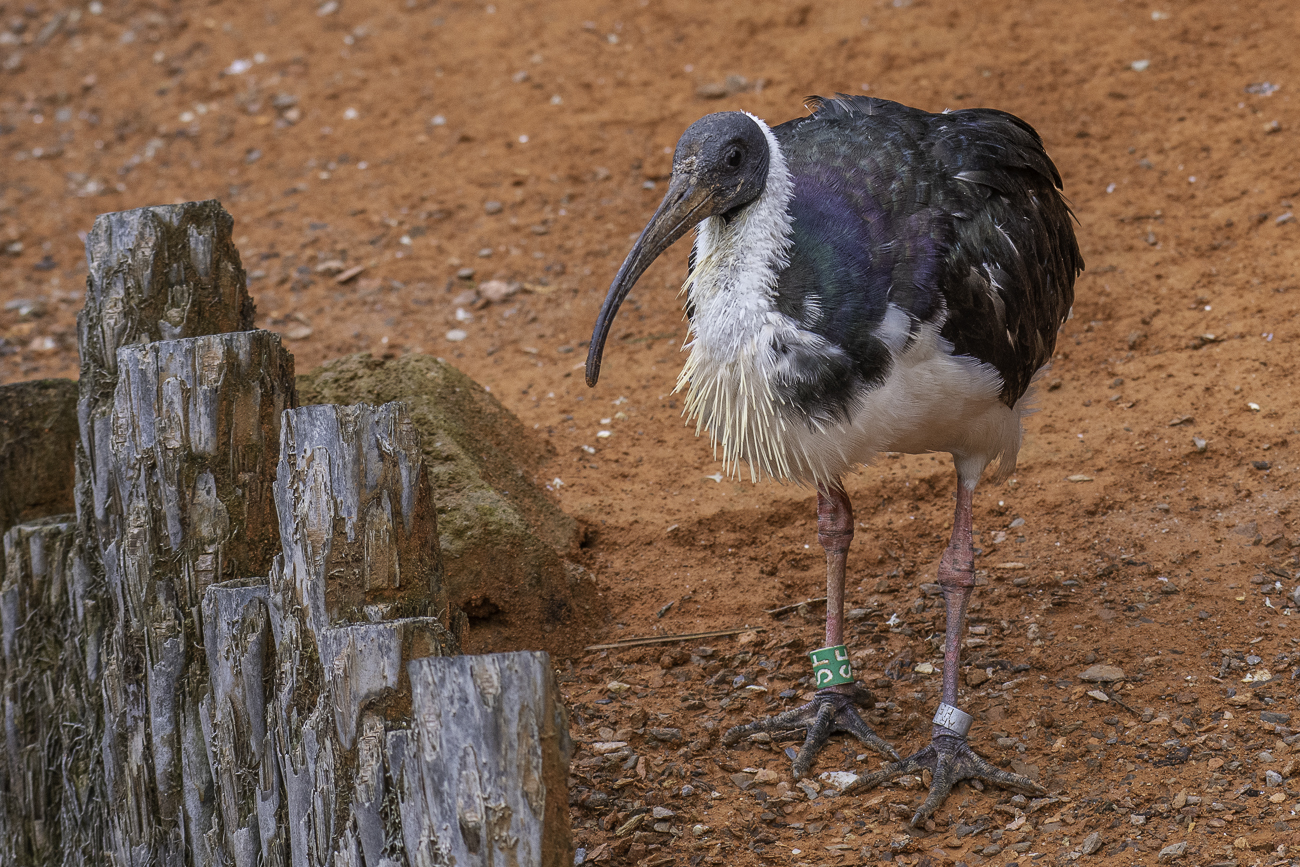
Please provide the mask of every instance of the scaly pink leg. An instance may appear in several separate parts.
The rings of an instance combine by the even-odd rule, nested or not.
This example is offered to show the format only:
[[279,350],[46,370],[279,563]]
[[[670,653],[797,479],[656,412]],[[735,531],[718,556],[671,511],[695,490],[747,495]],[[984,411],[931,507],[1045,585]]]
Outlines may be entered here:
[[973,488],[959,482],[955,519],[950,543],[939,564],[938,581],[944,594],[946,622],[941,706],[932,729],[931,743],[916,753],[859,779],[849,790],[870,789],[889,779],[926,770],[933,774],[929,795],[911,820],[912,826],[920,825],[944,802],[957,782],[968,779],[979,779],[1028,794],[1045,794],[1044,790],[1029,778],[997,768],[972,750],[967,743],[966,732],[972,720],[957,708],[961,641],[965,630],[966,612],[974,585],[972,517]]
[[[816,755],[835,732],[845,732],[853,735],[867,747],[892,759],[898,759],[898,753],[864,722],[854,706],[864,692],[855,683],[830,686],[818,691],[810,703],[768,718],[730,728],[722,738],[724,745],[732,746],[747,736],[760,732],[781,732],[806,729],[805,741],[794,761],[792,770],[796,779],[806,776]],[[847,555],[854,534],[851,502],[839,484],[818,493],[818,540],[826,551],[827,576],[826,647],[843,644],[844,592]]]

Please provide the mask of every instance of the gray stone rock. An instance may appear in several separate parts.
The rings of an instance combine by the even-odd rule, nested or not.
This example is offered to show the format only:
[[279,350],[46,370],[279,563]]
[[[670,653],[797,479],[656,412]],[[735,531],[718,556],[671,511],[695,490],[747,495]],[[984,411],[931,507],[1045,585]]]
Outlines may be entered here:
[[1085,837],[1082,843],[1081,850],[1085,855],[1092,855],[1098,852],[1104,846],[1103,841],[1099,832],[1094,831]]

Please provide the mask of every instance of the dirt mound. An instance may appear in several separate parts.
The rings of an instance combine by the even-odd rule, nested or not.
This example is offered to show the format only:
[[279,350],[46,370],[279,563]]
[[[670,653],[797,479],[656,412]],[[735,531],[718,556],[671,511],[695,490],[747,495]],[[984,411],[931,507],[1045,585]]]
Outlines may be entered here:
[[471,624],[465,651],[478,653],[520,649],[545,649],[560,657],[570,656],[587,642],[602,610],[590,575],[575,561],[583,534],[575,520],[562,512],[543,490],[546,482],[538,473],[553,449],[500,404],[486,389],[449,364],[429,356],[413,355],[381,360],[364,353],[332,361],[296,379],[300,405],[404,402],[421,436],[426,469],[436,497],[438,529],[449,601],[464,610]]

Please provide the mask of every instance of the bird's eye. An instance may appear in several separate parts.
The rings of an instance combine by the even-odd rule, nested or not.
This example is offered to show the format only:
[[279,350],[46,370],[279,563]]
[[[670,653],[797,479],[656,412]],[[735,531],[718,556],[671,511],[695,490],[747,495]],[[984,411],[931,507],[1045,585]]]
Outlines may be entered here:
[[740,165],[742,158],[742,153],[741,149],[737,147],[733,147],[728,153],[725,160],[727,166],[734,169]]

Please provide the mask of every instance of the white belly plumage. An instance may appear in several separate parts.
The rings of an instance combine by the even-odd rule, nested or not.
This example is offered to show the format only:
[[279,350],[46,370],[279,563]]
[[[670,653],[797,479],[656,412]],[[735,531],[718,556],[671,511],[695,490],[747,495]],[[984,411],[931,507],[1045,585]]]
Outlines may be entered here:
[[740,474],[740,461],[748,465],[752,481],[764,476],[816,486],[832,483],[857,465],[869,463],[879,452],[948,452],[953,454],[961,482],[973,486],[989,463],[999,458],[998,478],[1014,470],[1028,395],[1012,409],[998,399],[1002,381],[994,368],[968,357],[953,355],[951,346],[939,336],[939,325],[927,324],[897,356],[884,380],[852,397],[847,418],[837,419],[803,406],[784,403],[774,382],[791,375],[773,350],[773,336],[813,343],[824,342],[820,337],[797,328],[793,321],[773,312],[765,316],[766,322],[739,341],[734,332],[716,346],[706,333],[694,335],[690,356],[678,379],[678,390],[686,392],[685,413],[696,422],[697,433],[707,430],[730,475]]

